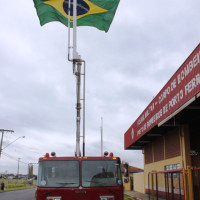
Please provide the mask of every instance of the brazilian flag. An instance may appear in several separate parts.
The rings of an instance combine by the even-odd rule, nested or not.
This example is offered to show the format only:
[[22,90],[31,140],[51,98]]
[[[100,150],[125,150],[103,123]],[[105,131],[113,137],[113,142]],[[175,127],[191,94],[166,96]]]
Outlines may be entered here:
[[[99,30],[103,30],[106,32],[108,31],[111,23],[113,19],[120,0],[77,0],[77,26],[90,26],[98,28]],[[39,18],[41,26],[49,22],[54,21],[58,21],[62,23],[67,26],[68,26],[68,16],[69,0],[33,0],[37,11],[37,14]],[[70,21],[74,20],[73,19],[73,0],[71,0],[70,3]],[[73,27],[73,23],[70,23],[70,26]]]

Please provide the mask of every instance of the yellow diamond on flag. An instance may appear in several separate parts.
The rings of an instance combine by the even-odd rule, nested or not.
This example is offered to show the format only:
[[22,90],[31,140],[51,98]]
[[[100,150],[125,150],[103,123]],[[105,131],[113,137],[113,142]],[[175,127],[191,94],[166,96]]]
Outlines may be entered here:
[[[88,15],[102,13],[109,11],[98,6],[93,3],[92,3],[88,0],[77,0],[77,19],[81,18]],[[50,5],[60,12],[64,17],[68,18],[68,6],[69,0],[49,0],[44,2],[45,4],[49,4]],[[70,18],[72,21],[73,17],[72,14],[73,10],[72,8],[71,11]],[[71,3],[69,4],[73,5],[73,0],[71,0]]]

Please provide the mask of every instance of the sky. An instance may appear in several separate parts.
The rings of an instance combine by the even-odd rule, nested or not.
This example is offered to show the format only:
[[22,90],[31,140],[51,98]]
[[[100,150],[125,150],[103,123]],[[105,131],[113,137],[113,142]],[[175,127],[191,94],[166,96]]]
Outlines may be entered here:
[[[124,134],[127,130],[191,53],[199,43],[200,31],[200,11],[200,0],[156,0],[152,1],[146,0],[121,0],[108,34],[93,27],[78,27],[77,34],[77,44],[78,52],[86,62],[86,156],[100,156],[100,134],[101,118],[103,118],[103,147],[104,151],[112,152],[122,160],[136,167],[143,168],[143,155],[141,150],[124,150]],[[34,173],[37,174],[37,166],[38,158],[42,156],[47,152],[56,152],[57,156],[74,156],[76,140],[76,80],[72,70],[72,64],[67,60],[68,48],[68,28],[58,22],[49,23],[41,27],[32,0],[8,1],[1,1],[0,37],[0,129],[14,130],[14,133],[4,132],[3,149],[0,161],[0,173],[17,173],[18,159],[20,157],[19,168],[19,173],[27,173],[28,163],[34,163]]]

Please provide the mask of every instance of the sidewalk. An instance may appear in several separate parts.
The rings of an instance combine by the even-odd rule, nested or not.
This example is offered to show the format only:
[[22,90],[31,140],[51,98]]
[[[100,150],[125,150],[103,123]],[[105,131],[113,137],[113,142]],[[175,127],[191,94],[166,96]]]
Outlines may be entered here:
[[148,195],[147,194],[143,194],[138,192],[132,191],[124,191],[125,194],[130,196],[136,199],[137,200],[148,200]]

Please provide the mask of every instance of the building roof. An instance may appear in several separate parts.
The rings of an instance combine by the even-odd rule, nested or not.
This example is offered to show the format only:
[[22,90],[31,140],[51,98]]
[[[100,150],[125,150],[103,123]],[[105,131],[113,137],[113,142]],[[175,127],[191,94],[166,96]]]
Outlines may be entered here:
[[124,135],[124,149],[142,149],[148,143],[149,143],[157,137],[163,134],[171,128],[179,124],[183,123],[187,123],[191,120],[191,116],[196,116],[192,118],[194,119],[199,118],[199,114],[196,110],[200,108],[200,47],[200,43],[180,67],[166,84],[137,119],[129,128]]
[[[129,166],[129,173],[137,173],[144,172],[144,170],[143,169],[132,166]],[[122,173],[124,173],[124,165],[122,162],[121,166],[122,170]]]

